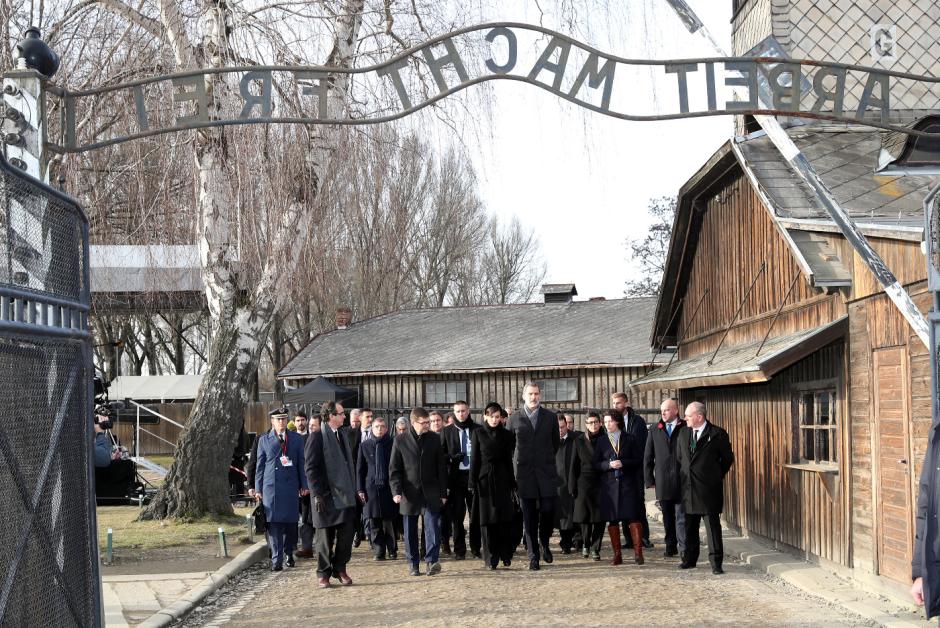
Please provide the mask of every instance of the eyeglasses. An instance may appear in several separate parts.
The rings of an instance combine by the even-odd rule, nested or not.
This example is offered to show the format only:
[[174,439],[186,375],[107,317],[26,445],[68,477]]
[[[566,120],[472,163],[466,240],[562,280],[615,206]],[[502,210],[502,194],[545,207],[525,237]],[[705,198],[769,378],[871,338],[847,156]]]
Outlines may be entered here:
[[415,422],[420,425],[424,425],[429,424],[430,421],[426,420],[420,421],[421,420]]
[[586,425],[597,424],[600,422],[596,420],[589,420],[585,422]]

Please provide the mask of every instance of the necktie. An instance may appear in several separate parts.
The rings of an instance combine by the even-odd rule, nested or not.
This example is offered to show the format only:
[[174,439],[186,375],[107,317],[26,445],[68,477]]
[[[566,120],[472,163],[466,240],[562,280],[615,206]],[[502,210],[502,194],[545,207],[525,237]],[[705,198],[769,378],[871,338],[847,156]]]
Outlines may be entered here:
[[671,436],[671,435],[673,431],[673,424],[671,423],[667,423],[667,433],[670,438]]
[[465,465],[469,465],[470,462],[469,457],[467,454],[467,434],[468,430],[464,429],[460,429],[461,439],[461,451],[463,455],[462,459],[461,464]]
[[693,430],[693,437],[690,446],[690,450],[693,454],[695,452],[698,438],[699,434],[699,430]]

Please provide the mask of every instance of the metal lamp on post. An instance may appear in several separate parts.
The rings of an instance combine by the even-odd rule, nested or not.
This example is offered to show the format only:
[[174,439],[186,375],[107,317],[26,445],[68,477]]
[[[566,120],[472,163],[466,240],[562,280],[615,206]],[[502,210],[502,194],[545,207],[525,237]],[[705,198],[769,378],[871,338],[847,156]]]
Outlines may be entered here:
[[45,81],[52,78],[59,68],[60,59],[41,38],[39,28],[27,27],[23,39],[16,44],[17,58],[17,68],[3,76],[3,97],[2,138],[5,154],[9,162],[44,183],[48,183],[48,156],[46,150],[44,98]]

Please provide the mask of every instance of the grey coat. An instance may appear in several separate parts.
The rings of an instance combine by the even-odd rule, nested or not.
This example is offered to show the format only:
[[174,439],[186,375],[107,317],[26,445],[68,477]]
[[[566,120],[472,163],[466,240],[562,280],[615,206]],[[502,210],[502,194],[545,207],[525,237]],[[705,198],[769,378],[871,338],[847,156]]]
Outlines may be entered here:
[[556,414],[541,407],[538,409],[537,422],[535,426],[521,408],[509,417],[507,428],[515,434],[516,442],[514,462],[518,496],[523,499],[544,498],[556,498],[560,481],[554,459],[560,445],[560,438]]
[[[320,431],[311,433],[307,439],[305,449],[305,469],[310,491],[312,523],[316,529],[336,526],[355,517],[357,503],[354,464],[346,439],[341,431],[339,441],[330,427],[324,424]],[[316,503],[317,496],[323,501],[324,512],[317,512]],[[340,441],[347,451],[344,457]]]

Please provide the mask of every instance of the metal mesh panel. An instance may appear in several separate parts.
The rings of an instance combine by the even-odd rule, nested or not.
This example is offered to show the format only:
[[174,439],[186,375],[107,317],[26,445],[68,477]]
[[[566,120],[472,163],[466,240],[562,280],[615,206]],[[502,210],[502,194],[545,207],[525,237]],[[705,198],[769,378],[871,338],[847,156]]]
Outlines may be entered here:
[[0,261],[0,283],[27,290],[42,292],[65,299],[86,300],[88,288],[85,284],[84,219],[78,206],[52,194],[37,183],[26,178],[5,173],[0,179],[0,249],[4,258]]
[[91,381],[90,337],[85,325],[89,302],[87,263],[87,220],[76,202],[14,170],[0,156],[0,501],[3,519],[0,536],[0,626],[99,626],[101,620],[91,454]]

